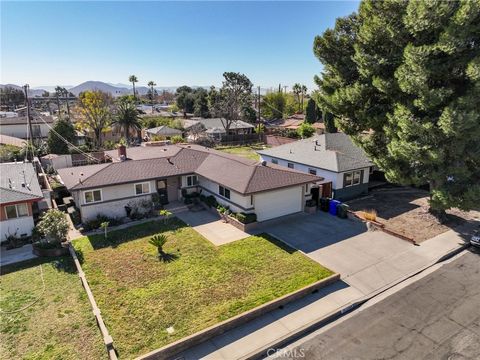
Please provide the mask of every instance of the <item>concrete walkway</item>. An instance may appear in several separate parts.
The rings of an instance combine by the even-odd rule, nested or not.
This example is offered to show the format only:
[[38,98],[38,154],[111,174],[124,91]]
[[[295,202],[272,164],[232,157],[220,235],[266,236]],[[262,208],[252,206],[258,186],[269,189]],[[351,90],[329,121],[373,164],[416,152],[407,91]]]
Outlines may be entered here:
[[[409,249],[393,255],[384,263],[386,267],[371,269],[367,268],[357,273],[352,274],[344,281],[340,281],[325,288],[321,291],[289,304],[282,309],[278,309],[181,353],[177,358],[186,360],[201,359],[229,360],[234,359],[244,359],[261,355],[268,349],[272,348],[328,319],[341,314],[350,309],[436,263],[444,257],[465,247],[465,241],[469,228],[451,230],[427,241],[418,246],[409,245]],[[393,274],[390,274],[389,261],[395,263]],[[349,285],[346,281],[354,282],[356,286]],[[371,275],[371,282],[367,277]],[[382,277],[382,281],[377,280]]]
[[194,212],[186,210],[188,211],[184,211],[174,212],[174,215],[191,227],[215,245],[218,246],[242,239],[250,236],[250,235],[229,224],[222,221],[219,216],[217,216],[206,210],[203,210]]
[[0,252],[0,266],[3,266],[32,259],[38,257],[32,253],[32,246],[30,243],[19,248],[15,248],[13,249],[7,250],[2,245]]

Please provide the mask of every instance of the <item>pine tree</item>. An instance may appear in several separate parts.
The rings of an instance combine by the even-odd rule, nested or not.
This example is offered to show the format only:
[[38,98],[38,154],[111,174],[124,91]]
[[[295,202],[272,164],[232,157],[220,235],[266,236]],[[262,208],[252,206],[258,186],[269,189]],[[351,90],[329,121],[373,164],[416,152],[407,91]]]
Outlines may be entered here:
[[317,112],[316,114],[317,108],[315,101],[311,98],[310,98],[307,103],[305,119],[306,122],[311,124],[312,123],[316,122],[317,118]]
[[[315,39],[314,53],[324,65],[323,78],[315,78],[321,89],[320,96],[322,107],[334,114],[341,129],[354,138],[385,173],[388,180],[403,184],[430,184],[430,210],[443,221],[446,208],[457,207],[468,211],[480,202],[480,117],[479,105],[480,93],[480,1],[376,1],[368,0],[361,3],[358,14],[337,20],[335,27]],[[368,129],[370,136],[360,135]]]
[[47,141],[48,151],[53,154],[68,154],[70,153],[68,145],[60,136],[69,142],[74,144],[75,138],[75,130],[71,122],[65,119],[60,119],[53,125],[53,130],[49,132]]

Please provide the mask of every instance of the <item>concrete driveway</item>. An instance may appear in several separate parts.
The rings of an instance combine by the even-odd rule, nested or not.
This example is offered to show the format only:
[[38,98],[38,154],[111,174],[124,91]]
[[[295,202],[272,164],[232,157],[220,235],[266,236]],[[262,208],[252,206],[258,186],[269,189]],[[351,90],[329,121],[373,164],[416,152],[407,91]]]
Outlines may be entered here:
[[300,214],[289,218],[282,222],[264,227],[262,230],[269,233],[292,246],[302,251],[312,259],[342,275],[342,280],[355,287],[363,293],[368,294],[385,286],[408,273],[412,265],[416,266],[418,261],[423,259],[411,257],[410,252],[414,247],[411,243],[385,233],[381,231],[367,231],[366,225],[360,221],[351,219],[341,219],[324,212],[318,212],[312,215]]
[[221,220],[220,217],[206,210],[198,211],[195,212],[186,210],[186,211],[177,212],[173,213],[180,219],[210,241],[217,246],[225,244],[248,237],[250,235]]

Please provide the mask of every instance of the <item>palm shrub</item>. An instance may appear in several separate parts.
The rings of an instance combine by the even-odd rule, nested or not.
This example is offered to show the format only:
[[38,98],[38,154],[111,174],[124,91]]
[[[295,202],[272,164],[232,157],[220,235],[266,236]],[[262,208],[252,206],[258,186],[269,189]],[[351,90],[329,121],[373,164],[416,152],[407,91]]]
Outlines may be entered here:
[[163,251],[163,247],[168,239],[166,235],[164,234],[156,234],[150,238],[149,243],[150,244],[156,247],[158,252],[159,257],[163,257],[162,258],[165,256],[165,252]]

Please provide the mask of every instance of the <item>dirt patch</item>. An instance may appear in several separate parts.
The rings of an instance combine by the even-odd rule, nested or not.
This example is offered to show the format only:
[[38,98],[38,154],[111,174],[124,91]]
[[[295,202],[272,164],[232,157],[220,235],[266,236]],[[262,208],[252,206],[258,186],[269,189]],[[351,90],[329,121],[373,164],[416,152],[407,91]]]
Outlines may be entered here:
[[440,224],[435,217],[428,212],[428,192],[423,190],[407,187],[396,187],[392,188],[380,188],[371,191],[367,197],[348,202],[352,211],[375,210],[377,214],[377,220],[385,225],[386,228],[404,235],[413,239],[418,242],[424,241],[462,224],[466,221],[471,220],[480,220],[480,211],[474,211],[466,212],[456,209],[451,209],[447,211],[448,220],[445,224]]

